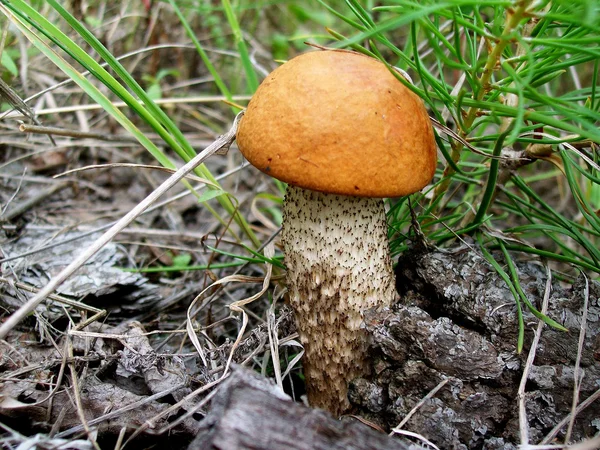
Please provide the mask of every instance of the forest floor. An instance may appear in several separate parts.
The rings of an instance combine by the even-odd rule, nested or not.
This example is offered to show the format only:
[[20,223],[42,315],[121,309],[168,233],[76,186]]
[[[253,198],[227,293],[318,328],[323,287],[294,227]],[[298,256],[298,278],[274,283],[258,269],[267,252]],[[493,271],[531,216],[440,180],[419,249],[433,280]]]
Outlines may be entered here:
[[[305,407],[300,345],[291,310],[285,305],[284,272],[278,238],[283,188],[244,162],[234,143],[226,154],[215,154],[205,161],[257,239],[254,244],[195,174],[168,190],[128,224],[113,233],[88,259],[73,267],[74,262],[102,240],[111,228],[172,176],[103,110],[93,105],[49,63],[38,53],[28,62],[30,70],[4,94],[26,96],[54,86],[32,106],[41,125],[55,130],[34,128],[26,111],[13,112],[0,120],[0,326],[50,283],[69,273],[43,301],[25,313],[0,343],[0,447],[7,448],[220,448],[390,448],[511,449],[529,442],[552,444],[581,441],[589,448],[597,448],[600,418],[600,285],[582,273],[533,257],[518,260],[516,270],[525,299],[569,330],[564,332],[544,325],[525,307],[471,239],[458,240],[442,249],[417,240],[395,263],[400,302],[387,310],[366,312],[365,333],[371,343],[372,373],[351,383],[349,395],[354,412],[341,420]],[[208,78],[190,45],[157,48],[127,63],[131,73],[150,75],[152,88],[162,87],[163,107],[198,154],[230,130],[235,116],[219,95],[203,92]],[[181,27],[171,26],[170,17],[136,30],[111,26],[104,37],[116,54],[126,53],[120,42],[138,48],[183,40]],[[276,66],[271,54],[254,41],[258,65],[266,74]],[[184,163],[150,130],[146,134],[179,168]],[[170,90],[187,89],[185,102],[169,97]],[[572,284],[559,279],[562,270],[571,270]],[[177,78],[162,72],[163,67],[175,67]],[[243,106],[249,96],[239,95],[233,98]],[[139,118],[130,117],[137,127],[146,126]],[[218,67],[227,72],[227,58]]]

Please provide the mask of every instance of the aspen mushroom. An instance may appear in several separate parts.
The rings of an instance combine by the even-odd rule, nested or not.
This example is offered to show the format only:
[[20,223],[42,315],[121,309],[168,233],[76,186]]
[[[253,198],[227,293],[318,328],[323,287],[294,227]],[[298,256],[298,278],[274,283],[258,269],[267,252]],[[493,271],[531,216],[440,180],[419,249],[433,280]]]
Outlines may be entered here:
[[389,306],[397,297],[387,235],[387,226],[383,198],[403,196],[419,191],[431,181],[435,171],[437,154],[431,123],[421,99],[406,87],[378,60],[354,52],[329,50],[311,52],[295,57],[272,72],[262,83],[250,101],[237,133],[238,147],[250,163],[267,174],[288,184],[283,209],[282,241],[290,303],[294,309],[301,341],[305,349],[304,368],[309,403],[338,415],[348,410],[347,387],[349,380],[368,374],[367,339],[361,327],[364,311],[371,308]]

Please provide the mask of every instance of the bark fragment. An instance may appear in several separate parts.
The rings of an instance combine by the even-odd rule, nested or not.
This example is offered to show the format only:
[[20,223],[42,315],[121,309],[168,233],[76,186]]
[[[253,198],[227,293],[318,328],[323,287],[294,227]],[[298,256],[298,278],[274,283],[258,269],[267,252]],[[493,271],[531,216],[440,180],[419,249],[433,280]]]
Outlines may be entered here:
[[[397,283],[401,290],[402,301],[387,311],[371,312],[366,315],[366,329],[373,338],[372,353],[375,357],[373,377],[353,381],[349,394],[353,404],[359,406],[361,414],[385,427],[394,427],[441,381],[447,379],[447,384],[432,398],[426,400],[403,428],[421,434],[444,449],[513,449],[519,444],[518,404],[517,391],[538,320],[524,307],[525,347],[520,355],[516,354],[517,324],[515,300],[504,282],[475,249],[464,247],[449,251],[416,252],[402,256],[396,269]],[[580,278],[569,288],[554,282],[550,296],[548,315],[571,331],[563,332],[545,326],[526,388],[526,404],[530,443],[539,443],[556,424],[571,412],[574,372],[583,307],[584,279]],[[600,284],[590,281],[589,303],[581,370],[584,375],[581,383],[580,402],[594,394],[600,386],[600,368],[598,354],[600,330]],[[539,263],[518,263],[520,283],[530,301],[539,309],[543,298],[547,273]],[[572,436],[573,441],[593,436],[600,430],[600,405],[596,402],[578,414]],[[382,397],[373,396],[380,391]]]
[[307,408],[293,401],[279,390],[270,380],[261,377],[253,372],[234,367],[232,375],[220,388],[219,392],[212,402],[209,414],[201,423],[197,437],[187,450],[242,450],[246,449],[259,450],[393,450],[423,450],[419,446],[386,435],[356,421],[338,421],[323,411]]

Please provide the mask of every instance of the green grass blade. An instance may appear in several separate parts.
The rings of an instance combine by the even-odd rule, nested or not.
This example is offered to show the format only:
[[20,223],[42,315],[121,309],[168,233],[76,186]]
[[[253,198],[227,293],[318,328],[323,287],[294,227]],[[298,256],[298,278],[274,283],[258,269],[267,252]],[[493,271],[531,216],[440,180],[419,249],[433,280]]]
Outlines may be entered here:
[[521,304],[521,298],[509,276],[486,248],[479,233],[477,235],[477,239],[479,243],[479,248],[485,258],[491,266],[495,269],[498,274],[504,281],[511,292],[515,300],[517,314],[518,324],[517,351],[520,354],[523,348],[524,338],[524,322]]
[[51,61],[70,78],[96,102],[100,105],[120,124],[129,132],[158,160],[166,167],[174,168],[174,164],[166,158],[162,152],[158,149],[154,143],[149,139],[103,94],[86,78],[52,49],[34,33],[30,30],[22,18],[14,14],[11,10],[7,9],[4,5],[0,5],[4,14],[11,19],[12,23]]
[[223,96],[225,96],[230,101],[232,101],[232,95],[225,83],[212,63],[206,52],[196,37],[196,36],[185,17],[182,13],[175,0],[167,0],[173,9],[187,33],[188,36],[192,41],[196,49],[207,69],[213,78],[214,81]]
[[[196,153],[176,125],[171,120],[152,100],[120,63],[90,32],[55,0],[47,0],[80,36],[97,51],[126,84],[143,102],[139,101],[100,65],[53,24],[35,10],[21,0],[14,0],[6,6],[23,18],[80,63],[97,78],[108,87],[152,127],[170,147],[174,149],[185,161],[189,161]],[[219,196],[217,200],[233,218],[256,246],[261,245],[244,218],[239,213],[228,196]],[[214,177],[204,165],[200,165],[195,171],[197,175],[210,181],[217,189],[221,189]],[[170,168],[175,167],[156,146],[149,148],[145,145],[155,158],[162,164]],[[216,212],[212,212],[224,225],[225,223]]]
[[529,300],[523,291],[519,281],[518,273],[516,267],[502,240],[498,239],[498,243],[503,254],[508,267],[513,284],[522,302],[525,303],[528,308],[533,315],[548,325],[561,331],[567,331],[569,330],[552,319],[538,311]]
[[259,83],[257,75],[253,65],[239,24],[234,11],[229,0],[222,0],[222,4],[228,21],[233,33],[237,49],[240,56],[246,77],[248,93],[254,93],[258,87]]
[[490,164],[490,169],[486,186],[480,205],[474,218],[472,224],[477,225],[481,224],[494,197],[496,190],[496,184],[497,180],[501,154],[505,139],[509,133],[509,130],[507,130],[499,136],[499,137],[494,148],[493,157]]

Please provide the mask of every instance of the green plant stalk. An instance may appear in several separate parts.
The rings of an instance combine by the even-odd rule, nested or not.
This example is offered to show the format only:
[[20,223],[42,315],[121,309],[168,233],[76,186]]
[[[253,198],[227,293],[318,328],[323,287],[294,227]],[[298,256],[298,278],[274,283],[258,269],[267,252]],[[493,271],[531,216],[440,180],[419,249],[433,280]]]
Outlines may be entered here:
[[228,21],[233,33],[236,44],[246,76],[248,92],[250,93],[254,93],[258,87],[259,83],[256,73],[253,66],[238,22],[229,0],[222,0],[222,4]]
[[190,26],[178,6],[175,0],[168,0],[171,6],[178,17],[186,32],[196,48],[196,49],[207,69],[213,78],[218,88],[228,101],[232,102],[232,95],[225,83],[220,76],[218,72],[210,60],[206,52],[198,40]]
[[[1,4],[0,8],[3,12],[40,51],[69,77],[120,124],[128,131],[137,138],[140,143],[166,167],[175,167],[155,145],[152,141],[147,138],[118,108],[80,73],[28,29],[26,24],[18,17],[14,15]],[[208,204],[206,205],[217,218],[221,219],[221,223],[225,226],[227,225],[216,212]],[[193,187],[185,180],[183,182],[190,190]]]
[[[95,62],[92,58],[44,17],[19,0],[14,0],[15,3],[28,13],[30,17],[23,16],[22,11],[15,9],[12,5],[8,6],[12,12],[19,15],[22,33],[26,21],[78,62],[127,104],[133,110],[158,132],[167,143],[187,161],[189,160],[179,145],[150,112],[146,109],[119,83],[101,66]],[[34,34],[30,31],[26,36],[53,62],[119,123],[128,131],[165,167],[175,169],[175,165],[169,160],[159,148],[146,138],[144,134],[127,119],[118,108],[114,107],[111,102],[84,77]],[[226,223],[220,216],[208,203],[204,205],[223,226],[227,227]],[[187,180],[181,182],[198,197]],[[205,178],[210,178],[210,174],[204,174],[197,169],[196,174]],[[16,15],[11,14],[13,22],[18,19]],[[33,22],[33,18],[37,18],[42,25]],[[149,98],[147,105],[154,104]],[[147,94],[138,86],[144,96]],[[237,238],[233,230],[228,230]],[[196,153],[190,148],[191,155]]]
[[534,247],[516,244],[505,244],[506,249],[517,251],[524,253],[533,254],[552,260],[564,263],[572,264],[579,267],[592,271],[600,275],[600,267],[597,265],[590,264],[579,259],[563,255],[559,255],[550,251],[538,249]]
[[537,310],[529,300],[523,291],[520,283],[516,267],[502,240],[497,239],[497,241],[503,254],[508,267],[513,284],[521,300],[535,317],[552,327],[561,331],[567,331],[569,330],[549,317]]
[[[530,208],[534,208],[533,205],[528,204],[522,199],[507,191],[505,192],[513,202],[514,206],[506,205],[505,206],[509,212],[517,212],[525,217],[532,224],[505,230],[508,233],[516,233],[520,231],[537,230],[555,243],[564,253],[560,254],[548,251],[538,250],[529,246],[524,246],[520,247],[522,252],[539,254],[547,258],[571,264],[600,273],[600,265],[594,255],[590,250],[595,248],[590,244],[586,245],[586,241],[576,234],[563,227],[551,224],[555,220],[537,209],[535,214],[528,213],[522,206],[521,203]],[[575,242],[586,249],[592,258],[588,258],[578,251],[570,248],[565,242],[565,237],[569,237]],[[534,216],[539,218],[543,223],[538,223],[534,220]],[[580,224],[574,223],[574,227]],[[589,232],[594,230],[585,230]]]
[[[574,120],[578,120],[578,125],[571,124],[564,119],[553,117],[548,112],[540,111],[526,110],[522,120],[528,120],[536,123],[540,126],[548,126],[574,134],[581,137],[589,139],[594,142],[600,141],[600,131],[594,123],[589,121],[583,121],[583,115],[581,109],[573,107],[573,110],[561,109],[560,113],[564,115],[566,119]],[[474,100],[466,97],[463,101],[465,105],[478,107],[489,111],[490,113],[499,117],[505,116],[514,117],[518,112],[516,108],[495,102],[486,101],[482,101],[478,103]],[[544,99],[540,98],[540,101]]]
[[[489,54],[481,76],[479,79],[480,88],[474,97],[475,102],[481,102],[490,86],[490,82],[495,68],[504,50],[510,41],[509,37],[514,31],[526,15],[527,8],[530,6],[531,0],[525,1],[518,1],[516,7],[511,14],[508,15],[504,30],[497,43]],[[445,169],[441,182],[436,186],[432,200],[441,195],[445,194],[451,182],[454,171],[452,166],[448,164]],[[460,134],[462,138],[466,138],[469,129],[473,124],[479,111],[479,107],[473,104],[470,108],[464,120]],[[451,159],[454,163],[458,162],[464,146],[458,141],[453,141],[452,146]]]
[[545,203],[537,193],[527,186],[519,176],[513,176],[512,180],[519,189],[527,195],[536,201],[561,225],[569,230],[573,235],[577,236],[577,241],[581,246],[585,248],[589,255],[593,258],[595,263],[600,264],[600,250],[592,243],[576,228],[574,224],[554,210],[546,203]]
[[600,185],[600,178],[586,171],[577,164],[573,159],[568,152],[561,152],[561,156],[565,159],[564,164],[570,163],[580,174],[582,177],[582,179],[586,179],[589,183],[596,185]]
[[[0,5],[0,9],[25,36],[52,62],[58,67],[89,95],[95,101],[105,109],[115,120],[140,141],[140,143],[152,153],[156,152],[158,156],[162,155],[158,148],[118,109],[103,94],[75,69],[59,55],[27,28],[26,24],[3,5]],[[166,159],[165,164],[171,163]]]
[[481,236],[478,232],[477,236],[477,240],[479,244],[479,247],[484,257],[488,262],[495,269],[498,274],[505,282],[515,299],[518,323],[517,352],[520,354],[522,350],[524,341],[524,322],[521,301],[521,299],[513,283],[508,275],[485,247],[481,239]]
[[575,199],[575,202],[581,214],[587,221],[590,226],[598,233],[600,233],[600,220],[593,206],[589,204],[576,179],[570,164],[570,159],[566,157],[566,150],[561,150],[561,156],[563,160],[563,165],[566,177],[572,193]]
[[[575,234],[571,229],[580,231],[598,237],[600,234],[594,230],[576,222],[573,222],[563,217],[545,213],[510,191],[504,189],[504,194],[513,202],[512,205],[501,202],[497,203],[504,208],[507,212],[520,214],[529,221],[533,225],[541,224],[535,221],[536,217],[543,225],[541,226],[548,226],[550,230],[555,224],[562,230],[560,234],[563,236],[570,236],[575,241],[587,250],[593,261],[600,267],[600,250],[585,238],[584,234]],[[524,208],[533,209],[533,212],[527,212]],[[585,259],[579,252],[579,256]],[[568,251],[574,253],[573,249]],[[562,243],[561,247],[565,246]]]
[[[126,70],[116,58],[105,48],[103,44],[84,27],[73,16],[54,0],[47,0],[61,15],[102,57],[140,98],[151,111],[150,116],[153,120],[156,116],[167,129],[169,133],[160,125],[153,127],[161,136],[186,162],[195,156],[195,152],[183,134],[167,115],[147,94],[144,90]],[[240,227],[256,247],[260,246],[260,242],[251,229],[249,225],[228,196],[224,195],[215,198]],[[208,185],[212,189],[222,189],[216,179],[205,165],[201,164],[194,170],[196,174],[209,180],[215,187]],[[204,203],[214,217],[218,218],[222,225],[226,225],[220,216],[208,203]],[[231,95],[226,88],[221,91],[229,100]]]
[[267,258],[263,255],[247,247],[244,248],[255,256],[253,257],[249,257],[240,255],[230,252],[225,251],[215,247],[207,245],[206,247],[207,249],[219,254],[244,261],[255,263],[265,264],[266,263],[274,265],[282,269],[285,269],[285,265],[280,261],[280,258]]
[[565,243],[565,237],[570,237],[573,241],[577,241],[576,237],[563,228],[553,225],[532,223],[534,224],[525,225],[505,230],[507,234],[513,234],[526,233],[528,232],[537,231],[539,236],[544,236],[555,242],[558,247],[564,252],[565,256],[571,255],[581,259],[581,261],[585,262],[589,265],[594,265],[594,261],[591,259],[584,256],[575,250],[569,248]]
[[120,271],[132,273],[152,273],[193,271],[238,267],[244,264],[244,262],[232,262],[230,263],[220,263],[201,265],[171,266],[136,268],[119,267]]
[[[152,128],[156,130],[166,143],[172,148],[187,162],[194,156],[195,152],[181,132],[164,112],[148,97],[146,93],[118,61],[87,29],[59,4],[54,0],[47,0],[71,26],[76,31],[91,45],[140,98],[146,107],[142,106],[137,100],[100,65],[49,21],[35,10],[21,0],[14,0],[10,3],[3,2],[7,7],[19,14],[15,7],[27,13],[31,17],[27,20],[47,37],[80,63],[98,79],[108,87],[143,118]],[[261,244],[247,223],[233,204],[228,196],[220,196],[216,199],[235,220],[256,247]],[[140,133],[134,134],[158,161],[166,167],[175,168],[174,164],[153,144],[149,145],[147,139],[140,140]],[[198,176],[206,178],[219,190],[220,186],[212,174],[203,164],[194,170]],[[225,226],[225,223],[217,212],[205,202],[204,206]],[[42,25],[40,26],[33,22],[34,18]],[[125,127],[130,133],[132,127]],[[37,39],[31,42],[42,42]],[[117,120],[123,125],[123,120]],[[188,188],[192,187],[187,183]]]
[[[508,129],[498,137],[494,148],[493,157],[491,161],[487,184],[481,200],[480,205],[472,221],[471,225],[478,226],[482,223],[489,207],[493,202],[496,195],[496,190],[499,171],[499,166],[501,153],[504,141],[509,131]],[[472,214],[468,214],[465,218],[465,222],[469,221]]]

